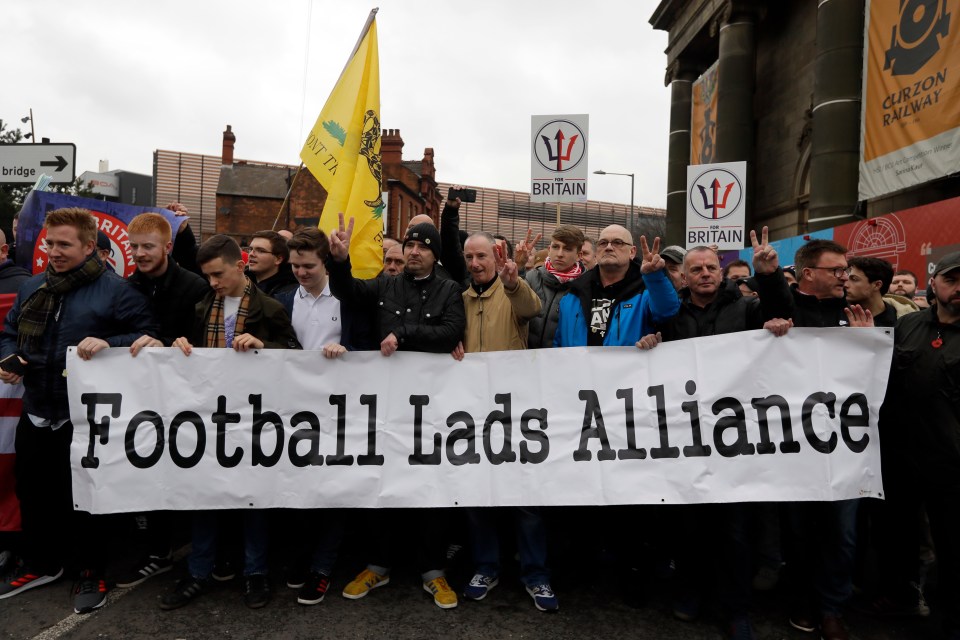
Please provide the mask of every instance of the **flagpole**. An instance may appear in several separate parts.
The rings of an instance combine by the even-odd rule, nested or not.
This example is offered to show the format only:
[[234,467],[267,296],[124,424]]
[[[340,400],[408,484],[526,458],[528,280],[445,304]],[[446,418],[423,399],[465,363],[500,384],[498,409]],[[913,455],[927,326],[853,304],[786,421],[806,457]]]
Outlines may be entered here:
[[273,224],[270,230],[276,230],[276,227],[283,212],[285,206],[288,206],[289,200],[296,180],[304,166],[301,161],[296,173],[291,181],[290,185]]
[[[379,8],[375,7],[370,12],[363,27],[356,43],[342,70],[341,75],[345,72],[351,61],[358,51],[378,12]],[[275,219],[272,229],[276,230],[276,226],[284,210],[284,207],[288,205],[292,190],[296,180],[305,165],[301,162],[282,203],[279,211]]]
[[378,7],[374,7],[370,12],[359,37],[341,73],[341,77],[348,67],[350,62],[358,51],[362,42],[374,20],[379,9]]

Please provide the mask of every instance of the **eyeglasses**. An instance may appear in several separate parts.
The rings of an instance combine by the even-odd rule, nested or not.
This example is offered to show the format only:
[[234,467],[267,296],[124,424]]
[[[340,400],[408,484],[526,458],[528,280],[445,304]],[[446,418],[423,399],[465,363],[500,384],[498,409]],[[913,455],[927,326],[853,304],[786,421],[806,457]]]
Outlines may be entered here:
[[249,253],[260,254],[265,254],[276,255],[268,249],[257,247],[252,247],[249,249]]
[[840,279],[845,275],[849,275],[848,271],[849,267],[808,267],[806,268],[815,269],[826,270],[830,272],[835,278]]
[[597,248],[603,249],[611,245],[617,249],[620,249],[626,246],[633,246],[632,243],[624,241],[619,239],[610,240],[602,239],[597,242]]

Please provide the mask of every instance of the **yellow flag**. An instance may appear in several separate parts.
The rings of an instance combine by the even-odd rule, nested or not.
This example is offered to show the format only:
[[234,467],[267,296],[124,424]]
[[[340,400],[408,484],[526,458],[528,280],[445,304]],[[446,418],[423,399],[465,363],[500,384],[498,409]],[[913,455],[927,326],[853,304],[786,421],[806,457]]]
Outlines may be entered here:
[[319,223],[319,228],[328,234],[338,228],[338,212],[344,212],[345,222],[354,217],[355,222],[350,248],[353,276],[360,278],[373,278],[382,270],[382,215],[384,207],[381,190],[382,177],[378,47],[374,8],[368,21],[369,28],[365,32],[325,104],[303,147],[300,156],[304,164],[328,193]]

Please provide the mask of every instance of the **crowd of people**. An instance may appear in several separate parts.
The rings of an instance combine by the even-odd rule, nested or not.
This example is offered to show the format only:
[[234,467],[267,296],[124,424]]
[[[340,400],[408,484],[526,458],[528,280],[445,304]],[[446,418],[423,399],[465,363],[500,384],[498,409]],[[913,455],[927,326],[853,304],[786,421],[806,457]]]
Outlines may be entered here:
[[[107,519],[72,509],[69,447],[72,435],[65,375],[66,350],[75,344],[79,358],[90,359],[105,348],[177,348],[188,358],[194,348],[307,349],[332,359],[354,350],[433,352],[461,359],[468,353],[581,346],[655,348],[663,342],[759,329],[783,336],[794,327],[895,327],[895,350],[879,427],[886,500],[684,505],[669,511],[666,554],[674,568],[673,615],[685,621],[699,616],[707,598],[717,598],[731,638],[754,638],[749,616],[753,591],[785,583],[791,627],[833,640],[849,637],[843,615],[851,601],[867,545],[877,553],[881,581],[857,606],[879,613],[926,616],[930,611],[923,594],[922,559],[935,552],[946,635],[960,639],[960,515],[960,252],[940,259],[928,281],[924,309],[914,301],[918,278],[874,257],[848,257],[846,248],[828,240],[810,240],[784,268],[764,229],[751,235],[753,259],[723,266],[715,247],[667,247],[612,224],[590,239],[575,225],[559,225],[539,258],[532,233],[517,243],[485,231],[461,232],[459,200],[447,201],[438,224],[427,216],[416,216],[400,238],[383,240],[383,272],[369,280],[354,279],[349,258],[354,221],[341,219],[329,236],[314,228],[256,232],[244,248],[227,235],[215,235],[197,247],[186,223],[176,235],[162,214],[142,213],[127,226],[136,271],[127,281],[109,271],[97,251],[97,220],[83,208],[50,211],[44,223],[49,267],[41,274],[17,273],[16,298],[0,336],[0,381],[23,385],[23,413],[17,426],[15,479],[23,533],[0,540],[14,551],[0,583],[0,600],[57,580],[69,567],[79,573],[74,590],[74,612],[87,613],[103,605],[109,585],[125,589],[172,569],[173,519],[169,512],[138,514],[147,538],[145,557],[130,572],[107,579]],[[497,519],[509,518],[515,531],[521,579],[537,610],[558,610],[548,558],[548,520],[537,506],[451,509],[309,510],[279,513],[257,509],[193,512],[186,574],[159,602],[162,610],[183,607],[235,572],[220,548],[240,531],[245,605],[263,608],[271,598],[269,551],[270,518],[285,518],[308,534],[289,550],[287,585],[297,590],[297,602],[314,606],[325,598],[350,519],[365,518],[367,566],[341,589],[344,598],[359,599],[390,582],[390,571],[401,552],[395,530],[411,530],[422,587],[442,610],[457,606],[461,598],[480,602],[499,583],[502,568]],[[456,591],[446,578],[449,521],[464,515],[474,571],[470,581]],[[10,263],[0,246],[0,286]]]

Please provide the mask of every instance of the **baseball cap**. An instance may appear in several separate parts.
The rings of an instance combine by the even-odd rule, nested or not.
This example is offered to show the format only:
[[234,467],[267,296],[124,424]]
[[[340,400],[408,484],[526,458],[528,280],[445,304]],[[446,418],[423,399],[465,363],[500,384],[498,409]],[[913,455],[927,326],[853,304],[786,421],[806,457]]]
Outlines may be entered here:
[[98,231],[97,244],[97,248],[100,250],[110,250],[112,253],[112,247],[111,242],[108,236],[102,231]]
[[677,264],[682,264],[687,251],[684,248],[677,245],[671,245],[662,249],[660,252],[661,257]]
[[960,250],[946,255],[938,262],[932,275],[935,276],[960,268]]

